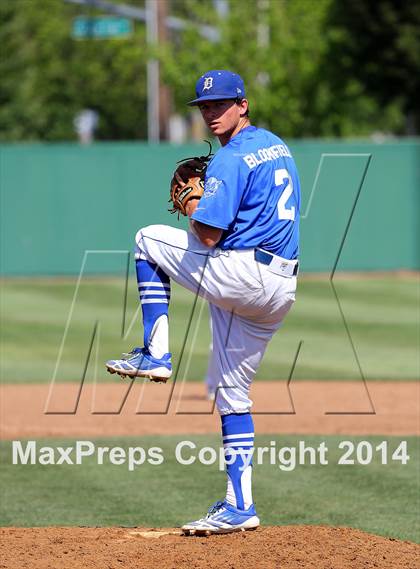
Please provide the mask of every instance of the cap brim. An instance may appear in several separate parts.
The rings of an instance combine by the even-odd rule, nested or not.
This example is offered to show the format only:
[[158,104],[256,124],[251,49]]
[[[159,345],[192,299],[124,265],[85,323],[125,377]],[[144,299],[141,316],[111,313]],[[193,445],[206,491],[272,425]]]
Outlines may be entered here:
[[224,95],[219,94],[217,95],[209,95],[207,96],[205,95],[188,102],[187,105],[193,106],[205,101],[222,100],[229,100],[229,99],[233,100],[238,98],[238,96],[233,97],[231,94],[227,95],[228,94]]

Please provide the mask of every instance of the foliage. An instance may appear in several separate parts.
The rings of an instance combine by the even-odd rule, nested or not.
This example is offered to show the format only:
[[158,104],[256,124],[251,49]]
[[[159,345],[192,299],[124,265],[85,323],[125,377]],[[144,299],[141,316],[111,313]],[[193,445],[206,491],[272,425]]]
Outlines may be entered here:
[[0,63],[0,72],[2,79],[0,90],[0,137],[4,140],[66,140],[75,138],[73,119],[81,109],[90,108],[98,111],[100,118],[98,137],[106,139],[127,139],[144,137],[146,130],[146,74],[145,31],[143,25],[136,25],[134,35],[128,39],[114,39],[103,41],[94,39],[76,40],[71,37],[72,20],[75,16],[89,14],[83,7],[66,4],[60,0],[18,0],[7,2],[3,0],[0,5],[2,57]]
[[[252,119],[257,123],[269,127],[285,136],[297,137],[320,134],[319,128],[308,122],[308,114],[313,96],[313,87],[316,83],[317,67],[325,46],[318,39],[331,0],[321,0],[315,4],[310,0],[300,0],[296,2],[269,2],[260,0],[253,2],[231,2],[229,17],[220,22],[222,37],[219,45],[201,41],[198,30],[192,27],[180,39],[176,54],[166,51],[162,58],[167,79],[174,87],[175,99],[181,110],[181,102],[185,105],[186,93],[193,93],[195,81],[207,68],[231,68],[243,76],[250,101]],[[203,8],[203,3],[191,3],[191,10],[197,5],[196,19]],[[188,77],[180,73],[179,69],[189,69]]]
[[[329,56],[324,64],[329,83],[341,99],[347,99],[349,106],[361,98],[371,103],[365,108],[370,115],[374,114],[395,115],[389,126],[398,127],[398,113],[403,113],[417,120],[417,129],[420,125],[420,103],[418,95],[420,91],[420,1],[401,2],[400,0],[353,0],[345,3],[345,10],[337,0],[332,6],[327,21],[329,32]],[[339,111],[340,107],[334,106]]]
[[[78,15],[98,15],[104,12],[67,3],[62,0],[0,0],[0,41],[2,46],[0,100],[0,139],[5,140],[66,140],[75,138],[73,123],[74,115],[85,107],[99,111],[100,121],[97,137],[101,139],[141,139],[147,136],[146,65],[149,55],[160,59],[163,82],[172,90],[172,111],[187,115],[190,111],[185,103],[193,96],[195,80],[209,68],[231,68],[244,76],[250,101],[252,120],[286,137],[369,135],[376,130],[404,133],[407,115],[419,118],[420,114],[416,94],[419,90],[420,16],[420,0],[402,3],[397,0],[260,0],[228,0],[228,13],[223,17],[216,11],[213,0],[167,0],[168,13],[191,23],[186,30],[168,33],[168,41],[153,49],[147,47],[145,25],[136,21],[134,34],[127,39],[77,40],[71,37],[72,19]],[[210,25],[219,29],[221,40],[213,43],[199,34],[198,24]],[[111,0],[141,7],[145,0]]]

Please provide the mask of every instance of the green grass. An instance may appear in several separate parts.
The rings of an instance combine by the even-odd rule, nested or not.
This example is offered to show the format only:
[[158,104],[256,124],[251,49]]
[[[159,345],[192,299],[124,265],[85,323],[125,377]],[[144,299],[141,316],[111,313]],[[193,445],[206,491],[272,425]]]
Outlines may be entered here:
[[[288,378],[298,346],[302,342],[293,377],[297,379],[360,379],[359,363],[366,379],[412,380],[419,377],[419,282],[416,278],[391,276],[380,278],[339,278],[334,283],[351,337],[350,341],[331,286],[327,278],[310,279],[300,278],[296,304],[269,346],[256,379]],[[3,382],[49,382],[53,376],[76,285],[76,279],[7,279],[2,281],[2,336],[1,377]],[[105,373],[102,362],[142,343],[142,330],[139,317],[133,319],[138,305],[135,279],[131,276],[129,281],[125,329],[126,337],[122,338],[124,295],[124,282],[122,278],[84,279],[80,287],[57,372],[57,381],[81,380],[89,353],[95,323],[99,321],[86,377],[89,382],[96,376],[99,381],[112,381],[112,377]],[[200,381],[205,375],[210,338],[206,305],[200,299],[193,314],[194,295],[174,285],[170,311],[170,340],[175,362],[179,367],[179,377]],[[184,344],[183,358],[179,357]],[[99,365],[95,371],[95,358]]]
[[[141,446],[147,449],[155,445],[163,449],[164,463],[158,466],[142,465],[130,473],[126,465],[112,465],[106,460],[103,466],[98,466],[93,458],[85,459],[82,465],[50,466],[11,464],[11,442],[3,442],[0,447],[1,465],[1,503],[0,524],[22,526],[73,525],[100,526],[178,526],[184,522],[201,516],[210,504],[225,494],[225,474],[219,471],[217,465],[205,466],[199,463],[189,466],[180,465],[175,459],[175,448],[180,440],[192,440],[200,448],[207,446],[219,447],[218,436],[180,436],[174,437],[151,437],[97,440],[95,444],[105,446]],[[329,465],[302,465],[289,472],[279,470],[278,463],[272,466],[267,462],[254,468],[254,498],[260,516],[264,525],[303,524],[322,524],[354,527],[376,534],[419,542],[419,440],[414,437],[364,437],[375,446],[386,439],[392,452],[403,439],[407,440],[410,459],[405,466],[397,461],[382,465],[376,452],[372,464],[348,466],[336,464],[343,451],[337,449],[339,442],[348,438],[355,442],[363,440],[359,437],[274,435],[257,437],[257,446],[270,446],[270,441],[276,441],[277,448],[297,445],[300,439],[308,446],[316,447],[324,440],[328,448]],[[75,440],[38,440],[38,450],[42,445],[55,446],[74,446]]]

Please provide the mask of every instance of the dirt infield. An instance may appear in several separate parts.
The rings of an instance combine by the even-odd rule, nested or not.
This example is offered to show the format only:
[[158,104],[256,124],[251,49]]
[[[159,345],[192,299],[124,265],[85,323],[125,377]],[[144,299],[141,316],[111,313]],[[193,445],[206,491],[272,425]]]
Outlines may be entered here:
[[[220,433],[220,421],[213,404],[206,399],[204,385],[200,383],[171,384],[162,385],[135,381],[127,397],[128,383],[121,383],[84,386],[76,408],[80,385],[75,383],[59,384],[50,391],[50,385],[1,385],[0,390],[1,412],[1,439],[41,437],[113,436],[188,433],[193,434]],[[368,434],[409,435],[420,434],[419,420],[420,412],[420,385],[415,382],[369,382],[366,388],[362,382],[320,382],[299,380],[291,383],[289,390],[285,381],[261,381],[254,384],[250,393],[254,403],[253,411],[257,433],[332,434]]]
[[384,538],[347,528],[337,528],[310,526],[286,526],[282,527],[267,527],[251,532],[197,538],[180,536],[179,530],[163,530],[111,528],[38,528],[34,529],[8,528],[1,529],[1,556],[0,567],[10,569],[41,569],[54,568],[67,569],[89,568],[114,569],[118,568],[131,569],[242,569],[246,568],[269,569],[413,569],[418,566],[420,558],[420,546],[410,542]]

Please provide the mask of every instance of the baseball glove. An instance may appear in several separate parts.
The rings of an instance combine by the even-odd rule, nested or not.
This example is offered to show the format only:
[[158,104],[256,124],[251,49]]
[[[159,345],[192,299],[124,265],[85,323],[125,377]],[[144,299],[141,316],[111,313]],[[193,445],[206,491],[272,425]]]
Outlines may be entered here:
[[177,162],[178,166],[173,175],[170,186],[170,197],[168,201],[172,203],[172,207],[168,210],[172,213],[178,212],[178,219],[180,214],[185,216],[187,203],[192,199],[200,199],[204,191],[204,179],[208,163],[213,155],[211,152],[212,148],[210,142],[206,141],[209,145],[209,153],[205,156],[187,158]]

